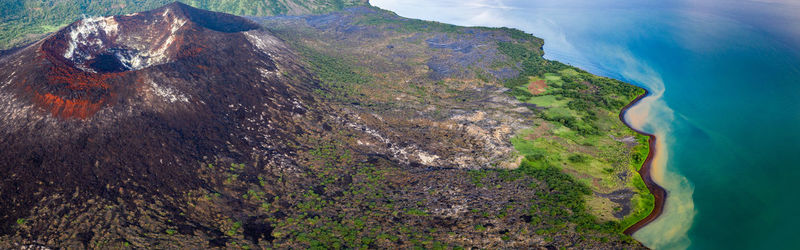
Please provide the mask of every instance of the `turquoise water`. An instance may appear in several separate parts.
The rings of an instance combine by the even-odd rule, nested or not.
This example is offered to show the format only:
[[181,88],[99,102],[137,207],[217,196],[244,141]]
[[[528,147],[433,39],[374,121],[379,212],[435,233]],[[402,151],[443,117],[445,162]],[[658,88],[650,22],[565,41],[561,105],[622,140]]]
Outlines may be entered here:
[[800,153],[800,6],[781,0],[743,1],[710,0],[698,1],[653,1],[561,0],[557,1],[495,0],[370,0],[373,5],[394,11],[402,16],[470,26],[505,26],[518,28],[545,39],[545,57],[577,66],[597,74],[621,79],[648,88],[653,95],[634,108],[626,118],[635,126],[655,134],[662,139],[658,154],[656,180],[670,192],[664,215],[633,236],[648,246],[660,249],[800,249],[800,217],[795,212],[800,204],[799,186],[795,184],[800,178],[800,164],[795,160]]

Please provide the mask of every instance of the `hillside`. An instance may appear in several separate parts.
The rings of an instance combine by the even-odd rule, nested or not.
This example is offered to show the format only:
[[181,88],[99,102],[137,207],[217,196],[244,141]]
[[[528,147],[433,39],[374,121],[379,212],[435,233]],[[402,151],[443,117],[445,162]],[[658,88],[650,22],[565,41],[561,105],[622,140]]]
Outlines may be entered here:
[[[428,127],[424,133],[438,133],[435,128],[457,126],[467,134],[445,138],[473,137],[485,143],[469,141],[456,145],[462,151],[487,152],[479,157],[464,157],[451,148],[429,149],[439,157],[426,165],[466,168],[515,168],[520,164],[541,167],[553,166],[574,177],[591,189],[593,197],[588,200],[589,210],[604,221],[618,221],[624,229],[646,216],[652,208],[653,198],[636,172],[642,165],[649,151],[648,138],[633,131],[619,120],[619,111],[638,96],[645,93],[643,89],[612,79],[595,76],[580,69],[542,58],[542,40],[517,30],[501,28],[470,28],[403,18],[376,8],[353,8],[342,12],[302,18],[282,17],[255,18],[291,44],[309,59],[312,70],[322,77],[325,96],[344,104],[356,104],[358,109],[383,116],[382,125],[398,132],[398,139],[410,139],[407,121],[421,127]],[[434,136],[428,147],[436,147],[438,136]],[[504,100],[509,95],[514,100]]]
[[[39,39],[45,34],[56,30],[85,16],[103,16],[124,14],[154,9],[174,1],[174,0],[64,0],[23,0],[19,1],[0,1],[0,49],[6,49],[25,44]],[[288,14],[292,15],[309,14],[318,14],[342,9],[349,6],[366,5],[368,0],[233,0],[225,1],[189,0],[181,2],[192,6],[203,9],[245,16],[263,16]]]
[[355,7],[320,15],[241,18],[174,3],[147,12],[82,19],[30,45],[0,55],[0,170],[5,174],[0,185],[0,249],[39,246],[55,248],[357,248],[466,247],[489,248],[644,248],[622,231],[649,213],[653,200],[636,171],[649,152],[647,141],[616,118],[621,109],[645,90],[611,79],[595,76],[574,67],[543,59],[542,40],[517,30],[458,26],[409,19],[372,7]]
[[[539,232],[557,233],[569,228],[594,227],[598,220],[608,232],[618,232],[645,217],[652,209],[654,200],[637,173],[649,152],[648,137],[635,133],[618,119],[619,111],[645,90],[616,80],[595,76],[580,69],[542,58],[542,40],[513,29],[470,28],[403,18],[376,8],[356,8],[326,15],[300,18],[286,17],[255,18],[307,57],[313,72],[322,77],[325,96],[347,106],[380,117],[377,125],[391,132],[401,144],[423,138],[413,138],[414,132],[423,133],[427,142],[418,146],[438,157],[424,164],[436,166],[469,169],[475,180],[494,175],[520,174],[532,169],[554,171],[549,174],[529,173],[544,178],[568,178],[572,190],[560,198],[568,212],[586,211],[563,217],[556,215],[566,210],[533,206],[532,217],[538,218]],[[485,152],[477,157],[467,157],[461,152]],[[461,134],[439,129],[456,127]],[[442,143],[438,138],[459,138]],[[502,186],[494,181],[490,185]]]

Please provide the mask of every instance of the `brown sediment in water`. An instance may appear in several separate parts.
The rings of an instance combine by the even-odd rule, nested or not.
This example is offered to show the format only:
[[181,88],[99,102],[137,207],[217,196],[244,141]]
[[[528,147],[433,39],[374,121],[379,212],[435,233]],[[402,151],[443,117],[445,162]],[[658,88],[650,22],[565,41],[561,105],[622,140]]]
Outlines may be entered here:
[[657,149],[656,146],[656,136],[642,131],[631,126],[624,118],[624,116],[628,110],[649,94],[647,91],[645,93],[639,96],[622,109],[619,115],[620,120],[629,127],[636,132],[649,137],[649,145],[650,149],[647,157],[641,168],[638,172],[642,178],[650,192],[654,195],[655,200],[653,209],[649,215],[626,229],[625,228],[624,234],[631,235],[655,220],[662,214],[667,194],[666,190],[654,182],[651,172],[654,158]]

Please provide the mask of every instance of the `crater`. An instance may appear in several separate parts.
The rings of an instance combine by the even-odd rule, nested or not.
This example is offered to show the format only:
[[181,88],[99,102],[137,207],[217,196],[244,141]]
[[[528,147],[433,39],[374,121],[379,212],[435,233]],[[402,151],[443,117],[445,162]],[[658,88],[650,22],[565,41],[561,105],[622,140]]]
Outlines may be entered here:
[[90,68],[96,71],[101,72],[120,72],[125,71],[130,69],[130,66],[123,64],[117,55],[111,54],[101,54],[89,62]]
[[186,38],[186,32],[198,31],[203,29],[226,33],[243,32],[261,27],[251,21],[237,16],[197,9],[177,2],[152,11],[120,16],[85,18],[74,23],[46,40],[43,49],[52,59],[64,61],[72,66],[87,72],[96,73],[104,73],[137,70],[174,61],[179,54],[179,48],[193,39]]
[[[114,102],[122,89],[132,86],[131,82],[137,77],[128,73],[177,61],[184,58],[193,57],[202,58],[194,61],[204,61],[219,55],[208,54],[208,47],[214,46],[207,37],[224,37],[228,33],[240,32],[260,28],[258,24],[246,19],[232,15],[201,10],[176,2],[155,10],[119,16],[84,18],[73,23],[45,39],[39,48],[44,60],[49,62],[42,71],[47,81],[28,82],[24,86],[25,92],[33,96],[33,101],[56,116],[84,118],[90,117],[104,107]],[[171,102],[186,100],[184,96],[171,94],[169,86],[157,89],[171,98]]]
[[74,23],[43,43],[43,50],[49,54],[50,61],[61,61],[81,70],[92,73],[106,73],[136,70],[173,61],[181,41],[181,33],[188,20],[184,17],[165,9],[159,17],[152,15],[147,16],[141,15],[94,18],[87,18]]

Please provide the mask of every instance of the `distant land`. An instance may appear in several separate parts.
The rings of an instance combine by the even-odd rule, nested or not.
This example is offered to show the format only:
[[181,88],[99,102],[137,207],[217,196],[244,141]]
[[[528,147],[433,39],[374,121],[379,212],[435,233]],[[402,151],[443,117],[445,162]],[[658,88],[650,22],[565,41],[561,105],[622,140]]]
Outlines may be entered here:
[[[7,48],[25,44],[0,54],[0,169],[4,174],[0,188],[0,248],[42,247],[55,248],[414,248],[645,248],[624,232],[651,214],[657,201],[647,185],[639,173],[651,153],[650,138],[631,129],[620,119],[620,112],[646,93],[644,89],[542,57],[544,41],[516,29],[459,26],[404,18],[359,1],[233,1],[223,5],[203,2],[173,3],[154,1],[132,4],[95,2],[85,5],[63,0],[41,5],[30,2],[0,4],[4,15],[1,44]],[[191,6],[249,16],[243,17],[200,9]]]
[[[102,16],[126,14],[154,9],[173,2],[173,0],[103,0],[81,1],[67,0],[23,0],[19,1],[6,1],[0,2],[0,49],[6,49],[34,41],[42,38],[44,34],[52,32],[85,16]],[[227,1],[189,0],[182,3],[199,8],[244,16],[296,15],[325,13],[353,6],[368,5],[367,0],[240,0]]]

